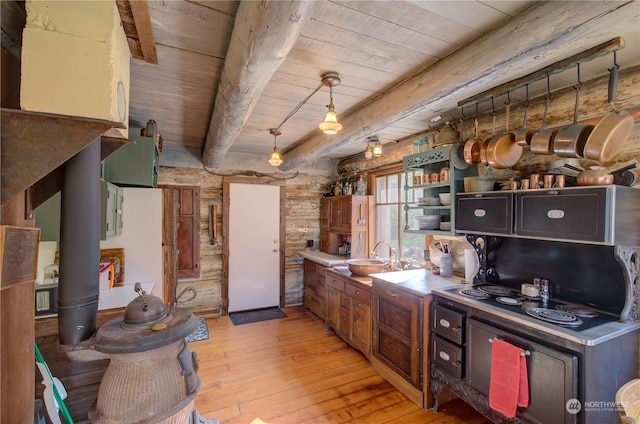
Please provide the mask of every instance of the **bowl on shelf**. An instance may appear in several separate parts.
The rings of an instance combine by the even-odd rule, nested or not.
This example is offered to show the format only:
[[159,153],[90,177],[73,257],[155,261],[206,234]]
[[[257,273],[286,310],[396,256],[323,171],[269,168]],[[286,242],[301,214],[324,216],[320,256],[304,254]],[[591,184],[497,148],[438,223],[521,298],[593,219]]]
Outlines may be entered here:
[[447,206],[451,204],[451,194],[449,193],[439,193],[439,200],[442,205],[447,205]]
[[433,196],[428,196],[430,197],[420,198],[416,199],[416,204],[419,206],[435,206],[440,205],[440,201],[439,197]]
[[432,230],[439,229],[440,225],[441,217],[440,215],[419,215],[414,217],[415,222],[418,229],[423,230]]
[[491,177],[464,177],[464,188],[465,192],[480,192],[493,191],[496,180]]

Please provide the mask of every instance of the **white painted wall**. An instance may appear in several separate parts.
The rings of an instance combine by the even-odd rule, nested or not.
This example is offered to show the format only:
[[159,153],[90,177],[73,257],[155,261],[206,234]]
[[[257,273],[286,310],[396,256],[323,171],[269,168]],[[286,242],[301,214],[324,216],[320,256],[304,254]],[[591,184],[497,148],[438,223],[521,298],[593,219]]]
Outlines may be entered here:
[[123,210],[123,227],[122,234],[112,239],[100,242],[100,249],[113,248],[125,248],[125,265],[124,286],[101,291],[100,295],[101,301],[100,309],[125,306],[137,295],[133,288],[136,282],[141,282],[145,291],[149,291],[153,287],[151,294],[163,299],[163,263],[162,240],[162,190],[149,188],[123,188],[124,199]]

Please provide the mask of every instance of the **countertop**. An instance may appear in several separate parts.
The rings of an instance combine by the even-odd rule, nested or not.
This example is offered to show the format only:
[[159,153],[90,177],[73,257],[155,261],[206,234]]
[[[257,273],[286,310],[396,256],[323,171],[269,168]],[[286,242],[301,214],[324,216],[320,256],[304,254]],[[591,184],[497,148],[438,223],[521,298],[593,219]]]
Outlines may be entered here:
[[454,276],[449,278],[445,278],[435,274],[425,269],[414,269],[416,270],[399,271],[373,274],[370,275],[374,282],[377,280],[396,286],[419,296],[430,295],[433,290],[445,289],[457,286],[461,284],[462,278]]
[[309,249],[298,252],[299,255],[306,259],[308,259],[321,265],[328,267],[332,267],[338,265],[345,265],[347,258],[342,256],[333,255],[315,250],[310,250]]
[[337,266],[327,270],[327,272],[334,273],[347,278],[348,281],[354,283],[367,286],[368,287],[372,287],[372,278],[369,276],[361,276],[354,274],[350,272],[347,266]]

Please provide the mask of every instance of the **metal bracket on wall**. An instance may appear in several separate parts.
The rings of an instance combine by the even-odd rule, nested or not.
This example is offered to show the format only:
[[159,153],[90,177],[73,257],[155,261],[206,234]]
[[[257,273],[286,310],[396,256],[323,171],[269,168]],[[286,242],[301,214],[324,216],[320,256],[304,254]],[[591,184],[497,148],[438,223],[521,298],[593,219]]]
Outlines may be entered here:
[[210,205],[209,208],[208,224],[209,240],[210,244],[213,245],[217,244],[217,234],[216,225],[217,209],[216,205]]

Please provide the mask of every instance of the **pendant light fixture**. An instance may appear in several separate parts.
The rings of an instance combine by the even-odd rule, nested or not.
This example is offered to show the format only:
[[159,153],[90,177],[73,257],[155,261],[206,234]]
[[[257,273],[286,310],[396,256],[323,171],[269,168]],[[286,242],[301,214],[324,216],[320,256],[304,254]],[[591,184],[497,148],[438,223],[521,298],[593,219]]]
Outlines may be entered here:
[[365,160],[369,160],[373,158],[373,146],[372,148],[371,143],[368,139],[366,149],[364,153]]
[[368,146],[370,142],[373,146],[372,149],[372,155],[375,157],[380,157],[382,154],[382,145],[377,135],[373,135],[368,137],[369,142]]
[[341,81],[337,72],[326,72],[322,74],[322,85],[328,86],[330,91],[330,102],[327,106],[328,109],[325,116],[325,120],[319,124],[319,128],[326,134],[330,135],[334,135],[342,129],[342,125],[338,123],[336,114],[334,108],[332,93],[333,87],[339,85]]
[[333,71],[321,73],[321,83],[287,115],[283,121],[275,128],[269,130],[270,134],[274,135],[274,148],[272,153],[268,162],[273,166],[277,167],[281,165],[283,161],[277,149],[276,142],[277,135],[281,135],[280,128],[292,117],[299,111],[301,107],[307,103],[310,98],[324,86],[330,87],[330,102],[327,106],[328,109],[326,113],[324,122],[320,123],[319,128],[326,134],[335,134],[342,129],[342,125],[337,122],[337,117],[334,108],[332,93],[332,88],[340,84],[341,81],[338,73]]
[[277,143],[276,145],[277,136],[282,134],[281,133],[278,129],[274,128],[273,128],[269,130],[271,131],[270,132],[274,137],[274,148],[270,158],[267,162],[272,166],[277,167],[281,165],[282,163],[283,162],[277,149]]

